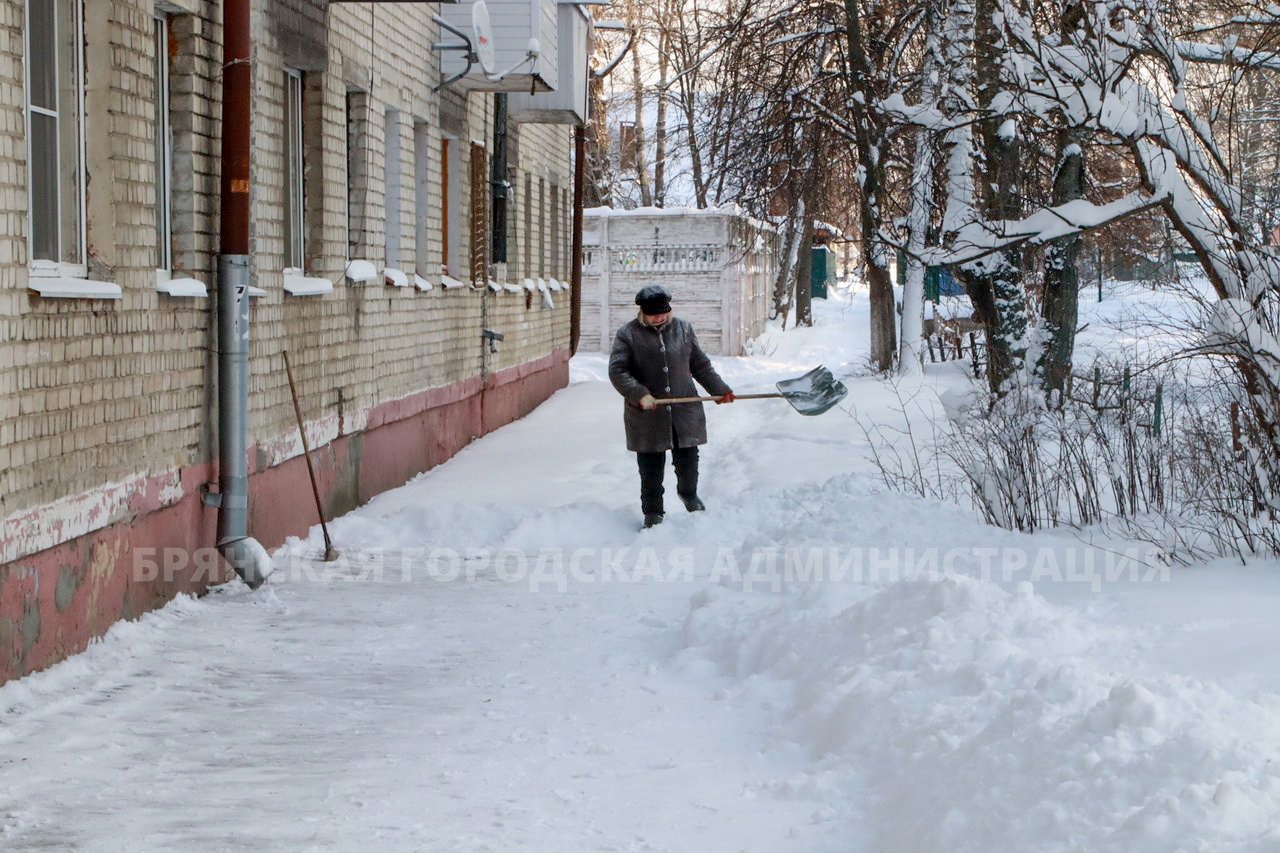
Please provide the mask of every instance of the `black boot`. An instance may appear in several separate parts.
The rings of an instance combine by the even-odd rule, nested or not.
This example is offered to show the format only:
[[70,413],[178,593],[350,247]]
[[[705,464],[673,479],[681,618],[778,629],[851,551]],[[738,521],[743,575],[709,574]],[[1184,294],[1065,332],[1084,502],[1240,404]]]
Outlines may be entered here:
[[685,507],[688,512],[697,512],[706,510],[705,505],[696,494],[692,495],[681,495],[680,497]]
[[641,452],[636,454],[641,481],[641,506],[644,517],[644,528],[650,528],[662,522],[664,513],[663,500],[664,490],[662,486],[667,453],[661,452]]
[[696,512],[705,510],[705,506],[697,495],[699,459],[698,447],[680,448],[673,451],[673,459],[677,477],[677,492],[687,511]]

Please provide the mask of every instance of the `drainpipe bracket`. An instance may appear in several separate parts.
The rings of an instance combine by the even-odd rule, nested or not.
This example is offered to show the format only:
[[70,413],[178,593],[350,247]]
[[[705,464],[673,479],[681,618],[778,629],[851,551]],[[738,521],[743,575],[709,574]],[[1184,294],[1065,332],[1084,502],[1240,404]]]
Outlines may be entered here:
[[222,494],[213,490],[211,484],[203,484],[200,488],[201,500],[204,506],[212,508],[219,508],[223,507]]

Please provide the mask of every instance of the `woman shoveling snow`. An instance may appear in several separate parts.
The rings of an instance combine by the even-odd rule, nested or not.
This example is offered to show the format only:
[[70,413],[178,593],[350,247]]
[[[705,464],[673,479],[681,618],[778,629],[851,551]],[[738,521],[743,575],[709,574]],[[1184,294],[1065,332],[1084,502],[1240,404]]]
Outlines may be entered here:
[[661,406],[656,396],[680,397],[696,395],[695,380],[714,396],[716,404],[734,402],[734,393],[715,370],[699,343],[690,322],[672,316],[670,295],[663,287],[650,284],[636,294],[639,315],[618,330],[609,359],[609,378],[625,399],[624,422],[628,450],[635,452],[641,479],[641,502],[645,528],[661,523],[664,514],[663,487],[667,450],[671,449],[677,478],[677,493],[689,512],[706,509],[698,494],[698,446],[707,442],[706,420],[701,401]]

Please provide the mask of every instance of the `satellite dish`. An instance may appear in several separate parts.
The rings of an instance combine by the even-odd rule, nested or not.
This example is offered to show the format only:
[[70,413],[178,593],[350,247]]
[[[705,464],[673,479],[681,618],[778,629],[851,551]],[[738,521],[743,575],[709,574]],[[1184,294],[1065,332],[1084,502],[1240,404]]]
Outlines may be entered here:
[[484,0],[477,0],[473,5],[472,18],[472,25],[474,37],[474,46],[477,60],[483,72],[487,75],[494,75],[496,68],[496,54],[493,39],[493,34],[489,14]]

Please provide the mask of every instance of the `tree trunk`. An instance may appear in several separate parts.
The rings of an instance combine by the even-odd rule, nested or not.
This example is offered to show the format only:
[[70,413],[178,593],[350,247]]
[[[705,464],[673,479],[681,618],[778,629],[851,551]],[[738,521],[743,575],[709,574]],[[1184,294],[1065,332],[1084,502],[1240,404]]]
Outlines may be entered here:
[[[1077,260],[1081,243],[1079,234],[1050,243],[1046,251],[1045,261],[1044,298],[1042,309],[1044,345],[1037,371],[1051,399],[1060,405],[1071,370],[1076,328],[1078,323],[1079,275]],[[1084,197],[1084,158],[1080,142],[1085,133],[1078,129],[1067,129],[1060,134],[1058,164],[1053,187],[1053,202],[1054,206]]]
[[[989,116],[978,124],[984,153],[978,186],[984,199],[983,214],[988,221],[1015,220],[1020,218],[1021,147],[1015,118],[994,112],[994,102],[1006,86],[1000,75],[1004,54],[1004,41],[995,0],[977,0],[975,20],[978,95],[983,114]],[[1025,365],[1028,321],[1025,293],[1022,286],[1022,264],[1020,250],[1010,249],[995,253],[967,267],[961,277],[985,328],[987,344],[987,375],[989,386],[994,393],[1003,394]]]
[[[652,206],[653,202],[650,186],[646,158],[647,152],[644,131],[644,89],[641,74],[639,43],[631,50],[632,68],[632,91],[634,103],[634,138],[636,170],[641,199],[640,204],[645,207]],[[630,25],[636,33],[637,43],[640,38],[640,22],[635,0],[630,5]]]
[[877,78],[864,42],[859,0],[844,0],[848,64],[854,85],[849,104],[860,168],[859,220],[865,253],[866,273],[870,291],[870,326],[871,360],[880,371],[891,371],[896,353],[896,317],[895,302],[889,273],[887,248],[879,237],[880,211],[886,209],[883,189],[885,156],[888,147],[879,116],[874,111],[880,94],[875,91],[874,82]]
[[806,215],[804,198],[800,198],[790,211],[787,222],[787,230],[783,260],[775,280],[773,299],[773,317],[780,317],[784,329],[791,305],[791,287],[796,272],[803,235],[803,225]]
[[[899,354],[899,368],[903,373],[918,374],[923,370],[923,323],[926,268],[919,258],[926,245],[934,203],[933,180],[935,157],[933,134],[926,127],[917,130],[916,147],[912,169],[911,204],[908,218],[907,270],[903,297],[901,339]],[[938,100],[940,71],[938,57],[937,17],[934,4],[930,3],[926,10],[926,41],[921,100],[922,106],[934,106]]]
[[887,266],[869,263],[865,267],[870,292],[871,308],[871,360],[879,371],[893,370],[896,330],[894,298],[890,272]]
[[799,249],[795,281],[795,326],[812,326],[812,254],[814,223],[812,216],[806,215],[803,221],[803,233]]
[[667,89],[669,65],[669,44],[668,27],[665,23],[660,24],[658,52],[659,80],[656,93],[657,101],[657,112],[655,126],[655,156],[653,190],[654,204],[661,208],[665,203],[666,180],[667,118]]
[[708,207],[708,190],[704,172],[702,155],[697,133],[695,105],[696,92],[685,86],[683,90],[683,116],[691,163],[691,174],[697,207],[701,209]]

